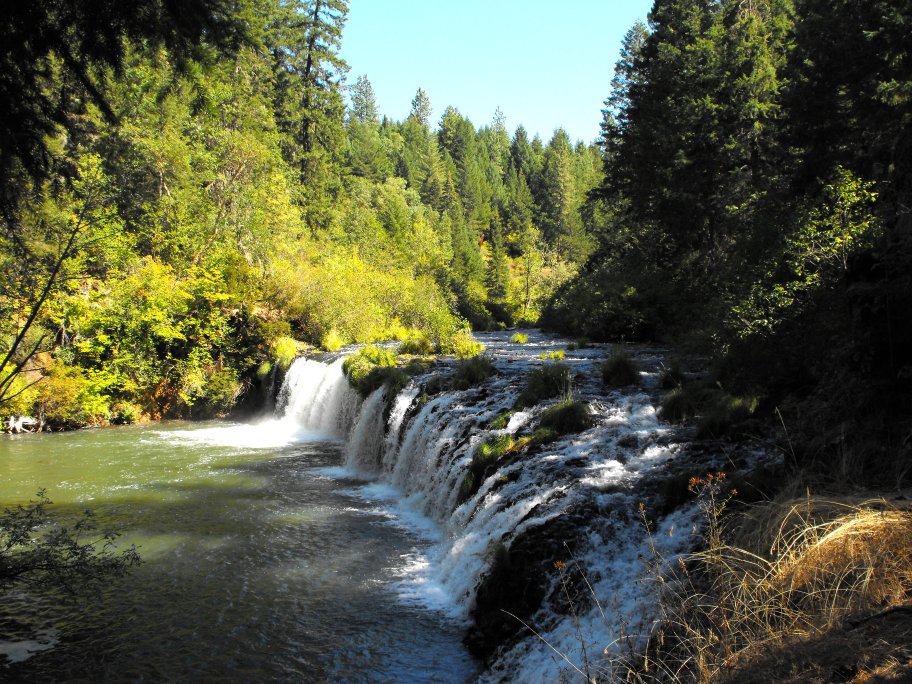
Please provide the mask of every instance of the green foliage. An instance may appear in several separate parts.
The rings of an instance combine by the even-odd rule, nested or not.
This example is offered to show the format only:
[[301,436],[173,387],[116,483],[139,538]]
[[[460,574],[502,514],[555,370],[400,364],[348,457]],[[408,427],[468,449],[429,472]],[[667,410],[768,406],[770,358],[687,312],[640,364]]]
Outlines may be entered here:
[[52,517],[48,509],[52,502],[47,497],[44,490],[39,490],[36,501],[3,510],[0,514],[0,589],[8,590],[21,583],[33,589],[61,589],[73,593],[101,588],[114,577],[122,576],[127,570],[141,562],[136,550],[133,546],[118,553],[113,543],[118,535],[114,532],[98,529],[97,521],[89,510],[69,526]]
[[760,401],[755,397],[736,397],[724,392],[719,392],[706,407],[704,413],[700,416],[697,426],[699,436],[721,437],[733,433],[744,425],[755,413]]
[[56,363],[51,366],[48,375],[37,386],[37,396],[35,404],[38,414],[53,428],[69,428],[103,424],[108,420],[110,411],[110,397],[104,393],[107,383],[105,374],[101,373],[88,374],[76,367],[67,367],[62,364]]
[[288,337],[280,337],[271,342],[271,349],[273,358],[278,366],[283,370],[287,370],[298,355],[298,349],[296,341],[292,338]]
[[320,346],[325,350],[329,352],[337,352],[344,344],[344,338],[333,328],[323,335],[320,342]]
[[457,500],[457,506],[463,503],[474,495],[478,490],[483,482],[487,470],[495,464],[497,460],[510,451],[515,445],[513,437],[508,434],[496,434],[490,436],[480,443],[473,454],[469,469],[461,484]]
[[699,397],[695,397],[693,392],[689,388],[683,387],[676,387],[666,394],[662,401],[660,409],[660,414],[664,419],[674,423],[682,423],[697,415],[699,411]]
[[511,418],[515,412],[514,410],[505,410],[492,419],[488,425],[489,429],[498,430],[506,429],[509,423]]
[[452,381],[453,388],[457,390],[465,390],[480,385],[492,375],[495,371],[493,362],[488,356],[481,355],[461,359],[457,362]]
[[562,350],[556,350],[558,351],[547,352],[539,354],[538,357],[539,359],[544,360],[561,361],[565,359],[565,352]]
[[446,341],[442,348],[443,353],[451,353],[460,359],[470,359],[478,356],[485,350],[484,345],[478,342],[471,334],[466,331],[460,331]]
[[545,410],[540,419],[540,427],[552,431],[554,435],[561,436],[574,433],[581,432],[591,427],[594,423],[588,404],[583,401],[572,399],[567,399]]
[[580,337],[575,339],[567,345],[567,351],[574,351],[580,349],[584,349],[590,346],[591,342],[588,338],[584,337]]
[[397,367],[397,356],[395,352],[387,348],[368,345],[362,348],[355,353],[347,357],[343,363],[343,369],[351,385],[365,398],[378,389],[385,385],[397,391],[406,385],[409,379],[409,374]]
[[603,382],[608,386],[619,387],[636,384],[639,382],[639,371],[633,359],[626,351],[618,346],[602,364],[600,369]]
[[516,333],[511,337],[511,341],[516,344],[523,345],[528,342],[528,335],[523,333]]
[[675,386],[663,399],[660,411],[662,418],[671,422],[682,423],[697,418],[697,432],[699,437],[720,437],[728,435],[744,425],[755,413],[759,405],[759,398],[734,396],[716,386],[704,381]]
[[[798,217],[798,228],[787,237],[778,264],[755,283],[747,299],[732,308],[733,325],[738,336],[767,335],[785,320],[797,316],[808,306],[815,291],[832,287],[848,273],[850,256],[872,246],[880,231],[880,226],[874,211],[876,196],[872,183],[863,181],[843,168],[836,168],[832,182],[824,186],[822,199]],[[783,265],[786,269],[787,278],[783,278]]]
[[571,387],[571,374],[570,367],[562,363],[549,363],[533,369],[527,373],[524,387],[514,405],[516,409],[529,408],[546,399],[561,395],[569,395]]
[[423,335],[419,335],[405,340],[399,345],[398,354],[421,355],[425,356],[434,354],[436,350],[432,341]]

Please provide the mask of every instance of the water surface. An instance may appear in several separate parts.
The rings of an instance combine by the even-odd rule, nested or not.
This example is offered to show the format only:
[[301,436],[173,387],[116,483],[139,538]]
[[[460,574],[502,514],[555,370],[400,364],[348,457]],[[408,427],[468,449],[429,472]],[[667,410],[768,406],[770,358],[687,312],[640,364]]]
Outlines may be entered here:
[[271,421],[259,426],[179,423],[0,438],[0,506],[26,501],[43,486],[60,516],[75,516],[86,506],[123,532],[120,543],[137,545],[145,563],[89,602],[64,606],[20,592],[5,597],[0,613],[0,668],[0,677],[58,681],[174,681],[181,680],[395,682],[464,682],[472,679],[477,668],[460,643],[464,625],[450,616],[445,602],[414,575],[416,563],[436,533],[432,523],[409,519],[342,467],[342,444],[283,421]]

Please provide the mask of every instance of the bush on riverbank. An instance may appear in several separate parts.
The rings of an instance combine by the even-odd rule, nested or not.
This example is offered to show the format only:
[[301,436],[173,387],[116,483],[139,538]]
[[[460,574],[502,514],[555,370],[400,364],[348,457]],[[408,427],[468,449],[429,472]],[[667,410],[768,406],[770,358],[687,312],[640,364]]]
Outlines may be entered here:
[[399,346],[398,350],[398,354],[403,355],[410,355],[427,356],[436,353],[436,348],[434,344],[430,339],[423,335],[419,335],[412,338],[405,339]]
[[394,351],[386,348],[368,345],[347,357],[343,363],[343,370],[350,383],[359,393],[362,397],[366,397],[381,386],[388,380],[394,380],[398,374],[397,357]]

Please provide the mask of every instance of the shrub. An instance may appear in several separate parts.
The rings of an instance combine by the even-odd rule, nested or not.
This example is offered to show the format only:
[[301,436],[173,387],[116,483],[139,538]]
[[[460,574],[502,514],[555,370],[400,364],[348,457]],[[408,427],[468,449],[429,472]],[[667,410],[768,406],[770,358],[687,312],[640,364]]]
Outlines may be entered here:
[[511,341],[516,344],[523,345],[528,342],[528,335],[523,333],[517,333],[512,336]]
[[563,394],[569,394],[571,382],[570,367],[562,363],[545,364],[529,371],[526,377],[525,386],[513,407],[518,409],[527,408],[535,405],[541,401]]
[[694,418],[698,419],[697,428],[699,437],[720,437],[730,433],[736,428],[741,426],[753,416],[759,404],[757,397],[736,397],[713,385],[704,382],[700,382],[676,387],[663,398],[660,410],[661,417],[670,422],[680,423]]
[[321,347],[328,352],[336,352],[344,345],[345,340],[334,327],[322,336],[320,343]]
[[480,343],[467,331],[460,331],[453,335],[443,348],[443,351],[452,353],[459,358],[464,359],[478,356],[485,350],[484,346]]
[[508,434],[496,434],[488,437],[476,448],[469,466],[469,471],[463,479],[457,499],[457,506],[467,500],[477,492],[483,480],[486,469],[514,447],[515,443],[513,437]]
[[365,346],[357,352],[347,357],[343,364],[343,369],[350,383],[364,398],[387,382],[404,386],[403,377],[406,383],[409,375],[397,368],[397,355],[392,351],[383,347]]
[[142,410],[140,406],[127,402],[116,402],[111,409],[111,423],[124,425],[136,423],[142,416]]
[[225,368],[223,370],[213,373],[209,378],[204,388],[204,392],[201,398],[202,402],[200,408],[202,413],[208,415],[223,415],[233,408],[243,389],[243,385],[239,381],[236,373],[233,369]]
[[602,365],[601,372],[603,381],[606,385],[618,387],[636,384],[639,379],[639,373],[635,363],[631,357],[623,349],[617,348]]
[[436,350],[433,342],[425,336],[420,335],[409,339],[407,339],[401,343],[398,349],[398,354],[421,355],[425,356],[434,354]]
[[412,336],[409,328],[402,324],[398,318],[394,318],[387,328],[386,335],[387,339],[403,342],[407,340]]
[[109,398],[103,394],[99,383],[93,382],[79,368],[66,366],[57,362],[53,367],[50,375],[38,384],[38,408],[50,425],[56,427],[80,427],[88,425],[98,425],[107,422],[109,415]]
[[514,415],[515,411],[511,410],[507,410],[502,412],[492,419],[488,425],[489,429],[500,430],[505,429],[508,425],[512,416]]
[[737,397],[720,390],[714,394],[697,423],[698,437],[719,437],[729,434],[737,427],[741,426],[753,416],[759,403],[758,399],[754,397]]
[[659,413],[662,418],[673,423],[681,423],[693,417],[697,414],[698,408],[690,392],[685,387],[677,387],[666,394],[662,401]]
[[557,351],[541,353],[537,357],[542,360],[549,360],[560,361],[565,359],[565,353],[562,349]]
[[271,346],[272,355],[276,362],[282,370],[287,370],[297,356],[298,350],[296,341],[290,337],[280,337],[272,341]]
[[573,399],[567,399],[547,409],[542,415],[540,421],[540,427],[552,430],[555,434],[560,436],[583,431],[591,427],[594,423],[588,404],[582,401]]
[[482,383],[494,373],[494,367],[493,362],[489,357],[482,355],[472,357],[460,360],[456,366],[456,370],[453,377],[452,384],[453,389],[460,390],[465,390],[478,385]]

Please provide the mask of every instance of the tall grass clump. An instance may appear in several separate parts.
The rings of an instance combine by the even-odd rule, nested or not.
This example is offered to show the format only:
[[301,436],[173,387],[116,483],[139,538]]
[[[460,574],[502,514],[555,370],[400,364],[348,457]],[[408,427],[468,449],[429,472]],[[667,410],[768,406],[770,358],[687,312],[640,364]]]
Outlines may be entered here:
[[277,365],[284,371],[288,369],[297,356],[298,352],[298,344],[293,338],[284,336],[279,337],[272,341],[271,346],[272,357],[274,358]]
[[639,373],[636,365],[632,357],[625,351],[618,347],[612,353],[601,365],[601,373],[603,382],[608,386],[619,387],[636,384],[639,380]]
[[511,341],[516,344],[523,345],[527,343],[529,338],[527,334],[521,333],[516,333],[512,336]]
[[[850,681],[907,681],[901,677],[868,680],[862,676],[881,666],[888,669],[902,660],[908,643],[909,617],[902,618],[912,599],[912,513],[880,500],[857,503],[817,501],[811,498],[759,504],[738,513],[722,516],[735,491],[728,487],[723,473],[690,480],[705,519],[704,549],[680,560],[675,570],[656,570],[663,616],[662,626],[648,654],[649,670],[644,670],[645,655],[626,663],[642,682],[791,681],[848,681],[840,673],[848,668],[860,676]],[[666,566],[663,559],[652,568]],[[911,673],[906,661],[904,675]]]
[[427,356],[434,354],[436,350],[434,343],[427,337],[423,335],[419,335],[403,340],[398,349],[398,354],[408,355]]
[[456,505],[464,503],[478,491],[484,479],[484,472],[502,456],[515,446],[514,438],[508,434],[496,434],[490,436],[478,446],[473,454],[469,468],[461,483]]
[[702,438],[726,436],[745,426],[753,417],[759,405],[759,398],[750,396],[744,397],[732,395],[717,386],[702,382],[697,382],[676,387],[666,394],[662,401],[659,413],[663,419],[676,423],[682,423],[696,418],[697,435]]
[[561,436],[581,432],[591,427],[594,423],[588,403],[576,399],[568,398],[549,408],[542,414],[539,427],[551,430],[557,435]]
[[563,363],[551,363],[532,369],[527,373],[524,386],[514,406],[519,409],[532,407],[543,400],[562,395],[570,395],[572,377],[570,367]]
[[482,355],[478,355],[473,357],[462,359],[457,362],[455,371],[452,381],[452,388],[458,390],[465,390],[480,385],[494,373],[494,366],[493,362],[489,357]]

